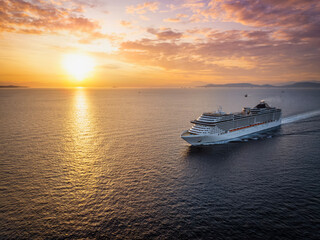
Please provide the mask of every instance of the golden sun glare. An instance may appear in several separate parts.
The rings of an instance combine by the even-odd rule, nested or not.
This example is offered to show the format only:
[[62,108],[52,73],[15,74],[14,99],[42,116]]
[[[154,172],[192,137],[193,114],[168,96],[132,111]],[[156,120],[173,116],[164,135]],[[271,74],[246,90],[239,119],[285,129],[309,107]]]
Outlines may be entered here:
[[77,80],[80,81],[84,80],[94,68],[95,64],[94,65],[94,60],[90,57],[86,55],[80,54],[68,54],[64,56],[63,60],[63,64],[68,73]]

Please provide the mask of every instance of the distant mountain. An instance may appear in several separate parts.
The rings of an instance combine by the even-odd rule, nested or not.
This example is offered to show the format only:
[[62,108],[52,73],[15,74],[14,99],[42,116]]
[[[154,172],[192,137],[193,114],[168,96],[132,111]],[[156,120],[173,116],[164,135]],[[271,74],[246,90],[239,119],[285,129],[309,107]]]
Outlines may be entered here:
[[259,87],[266,88],[320,88],[320,82],[297,82],[292,84],[279,86],[275,86],[268,84],[260,85],[248,83],[239,83],[221,84],[209,84],[199,87],[231,87],[250,88],[255,88]]
[[228,84],[208,84],[200,87],[247,87],[245,88],[252,87],[275,87],[273,86],[268,84],[262,85],[253,84],[249,83],[232,83]]
[[295,83],[287,85],[282,86],[282,88],[320,88],[320,82],[298,82],[296,83]]
[[26,86],[22,86],[10,85],[0,85],[0,88],[28,88]]

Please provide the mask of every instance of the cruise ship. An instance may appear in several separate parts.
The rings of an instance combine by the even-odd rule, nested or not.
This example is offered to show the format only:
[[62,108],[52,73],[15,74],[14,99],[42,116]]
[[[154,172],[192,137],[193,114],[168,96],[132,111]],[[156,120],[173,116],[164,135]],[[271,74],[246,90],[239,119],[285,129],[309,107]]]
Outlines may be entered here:
[[235,139],[243,136],[277,127],[281,125],[281,109],[270,107],[263,99],[259,104],[252,108],[244,107],[241,112],[227,114],[227,113],[222,112],[221,107],[218,111],[211,113],[204,113],[197,119],[190,122],[194,124],[190,129],[185,131],[181,135],[180,137],[192,145],[208,145]]

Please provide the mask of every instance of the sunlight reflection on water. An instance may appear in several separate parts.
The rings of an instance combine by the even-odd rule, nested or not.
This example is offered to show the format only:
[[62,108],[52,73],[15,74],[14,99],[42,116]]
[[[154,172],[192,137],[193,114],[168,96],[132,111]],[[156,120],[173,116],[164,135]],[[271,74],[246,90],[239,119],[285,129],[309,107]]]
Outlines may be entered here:
[[[87,204],[88,199],[90,199],[94,193],[97,184],[98,168],[95,167],[98,152],[96,148],[99,138],[96,134],[95,126],[90,109],[90,104],[87,97],[87,93],[85,89],[77,89],[74,94],[73,105],[70,109],[70,119],[67,126],[65,143],[64,158],[61,163],[65,172],[62,176],[65,184],[70,189],[66,191],[69,193],[68,201],[73,201],[74,210],[79,213],[85,211],[85,209],[81,209]],[[71,217],[75,214],[71,212]]]

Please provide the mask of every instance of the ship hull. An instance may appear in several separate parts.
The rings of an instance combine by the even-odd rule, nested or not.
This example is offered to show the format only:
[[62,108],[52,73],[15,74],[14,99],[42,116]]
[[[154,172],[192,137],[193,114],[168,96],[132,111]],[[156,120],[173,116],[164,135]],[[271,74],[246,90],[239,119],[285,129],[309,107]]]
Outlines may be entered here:
[[255,133],[268,130],[274,128],[279,127],[281,124],[281,119],[277,120],[279,121],[274,121],[255,126],[251,127],[249,127],[235,131],[230,132],[223,134],[202,134],[204,135],[198,134],[196,135],[192,134],[188,134],[188,131],[186,131],[181,134],[181,138],[188,142],[190,144],[194,146],[201,145],[208,145],[215,144],[223,142],[242,137]]

